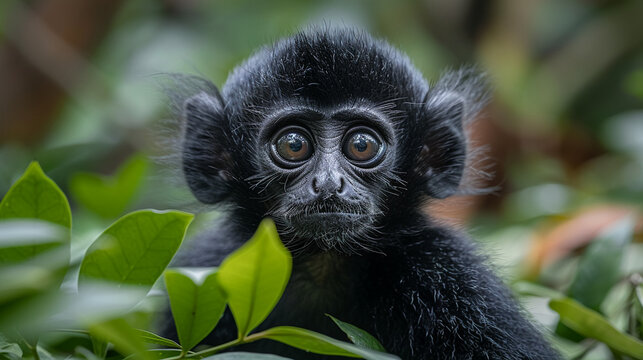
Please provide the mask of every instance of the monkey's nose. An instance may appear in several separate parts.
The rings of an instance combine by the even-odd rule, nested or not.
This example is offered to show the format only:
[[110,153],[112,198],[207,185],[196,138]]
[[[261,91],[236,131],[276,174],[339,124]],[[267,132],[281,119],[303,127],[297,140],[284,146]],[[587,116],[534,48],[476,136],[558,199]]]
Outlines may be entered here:
[[337,174],[332,174],[324,177],[316,176],[312,177],[311,186],[312,193],[316,195],[325,194],[329,195],[334,194],[342,195],[345,191],[346,187],[344,176]]

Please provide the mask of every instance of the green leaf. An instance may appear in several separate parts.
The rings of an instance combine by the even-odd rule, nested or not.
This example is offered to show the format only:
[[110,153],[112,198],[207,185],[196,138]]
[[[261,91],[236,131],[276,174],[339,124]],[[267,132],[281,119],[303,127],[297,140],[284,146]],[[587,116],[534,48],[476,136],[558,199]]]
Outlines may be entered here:
[[560,315],[561,322],[578,333],[586,337],[592,338],[604,343],[612,349],[620,353],[639,359],[643,359],[643,342],[629,335],[620,332],[615,328],[601,315],[570,298],[560,298],[558,299],[552,299],[549,303],[550,308],[555,311]]
[[628,218],[610,227],[598,236],[588,247],[580,259],[576,275],[568,290],[568,295],[591,309],[598,311],[609,290],[621,279],[621,266],[624,253],[632,238],[634,225],[633,218]]
[[636,96],[641,99],[643,99],[643,69],[637,69],[628,75],[625,80],[625,85],[626,91],[632,95]]
[[71,295],[66,295],[61,301],[61,307],[55,308],[58,319],[63,322],[56,327],[69,328],[81,328],[93,323],[103,322],[130,313],[132,310],[148,292],[148,288],[144,286],[127,285],[108,282],[98,282],[96,283],[87,283],[81,292]]
[[103,176],[91,173],[78,173],[73,176],[70,181],[70,191],[76,201],[91,211],[105,218],[113,218],[123,213],[134,198],[138,190],[142,185],[148,167],[148,163],[145,157],[141,155],[136,155],[132,157],[117,170],[115,176]]
[[53,231],[60,241],[45,243],[33,243],[12,248],[5,248],[0,251],[0,259],[3,263],[10,262],[17,262],[31,258],[39,254],[61,245],[66,245],[66,252],[69,253],[69,247],[71,223],[71,211],[66,197],[54,182],[45,175],[37,162],[32,162],[22,176],[11,187],[0,203],[0,220],[9,219],[34,219],[41,220],[61,226],[64,230],[60,233]]
[[47,350],[38,344],[36,347],[38,355],[40,359],[41,360],[58,360]]
[[252,360],[256,359],[275,360],[289,360],[289,358],[282,357],[277,355],[257,353],[237,352],[229,352],[231,353],[226,353],[210,356],[202,359],[207,360]]
[[[568,290],[567,295],[593,310],[600,311],[600,307],[609,291],[619,280],[621,276],[621,266],[624,253],[632,238],[634,224],[632,218],[626,218],[605,230],[591,243],[581,257],[576,274]],[[583,338],[562,324],[558,323],[555,333],[564,338],[574,341],[579,341]]]
[[83,359],[83,358],[87,360],[100,360],[101,358],[97,356],[90,350],[82,346],[78,345],[74,348],[74,356],[69,358],[76,359]]
[[138,335],[139,333],[125,320],[121,318],[118,318],[107,321],[91,325],[89,328],[91,335],[104,341],[112,343],[118,352],[125,355],[132,354],[136,354],[136,357],[140,359],[153,359],[154,357],[145,350],[147,350],[143,341]]
[[23,358],[23,353],[20,347],[17,343],[10,343],[5,341],[5,340],[1,338],[0,345],[0,360],[19,360]]
[[254,236],[244,245],[225,259],[220,267],[218,272],[219,282],[227,294],[228,302],[236,323],[240,338],[246,335],[266,318],[281,297],[290,276],[292,265],[292,259],[288,251],[281,243],[273,221],[265,218],[260,224]]
[[553,289],[527,281],[518,281],[514,283],[513,282],[512,287],[513,291],[520,295],[527,296],[532,296],[548,298],[553,298],[566,297],[563,293]]
[[278,326],[250,336],[259,336],[262,338],[272,339],[303,350],[320,354],[341,356],[354,357],[360,357],[371,360],[383,360],[400,359],[396,356],[360,347],[349,343],[343,342],[315,332],[295,327],[285,326]]
[[374,337],[367,332],[351,324],[341,321],[334,317],[328,314],[325,314],[332,319],[335,323],[348,337],[353,343],[359,346],[370,349],[378,351],[384,352],[386,351],[382,344]]
[[32,323],[42,320],[52,313],[45,308],[51,308],[48,304],[52,295],[57,293],[69,266],[69,257],[68,234],[69,230],[58,225],[39,220],[20,219],[0,220],[0,327],[6,324],[21,322],[21,331],[26,332]]
[[[177,359],[182,354],[181,350],[177,349],[151,349],[147,350],[147,354],[155,359]],[[124,360],[136,360],[140,359],[135,353],[124,358]]]
[[[0,264],[5,265],[12,263],[22,263],[37,256],[45,252],[67,244],[69,240],[69,229],[60,226],[46,221],[31,219],[10,219],[0,221]],[[68,249],[61,249],[61,252],[69,253]],[[63,260],[68,263],[68,254]]]
[[177,330],[178,336],[184,352],[186,352],[195,346],[213,330],[225,310],[226,302],[225,294],[219,284],[216,272],[210,271],[199,284],[179,269],[165,271],[165,282],[170,301],[170,306]]
[[176,211],[165,211],[143,210],[128,214],[118,220],[102,233],[87,251],[80,268],[79,279],[79,291],[94,280],[110,281],[125,284],[140,285],[149,289],[167,266],[177,250],[185,234],[186,229],[194,215]]
[[180,349],[182,347],[174,341],[170,339],[165,338],[158,335],[149,331],[138,329],[136,330],[139,336],[143,341],[148,343],[168,346],[168,347]]
[[17,180],[7,193],[0,204],[0,219],[19,218],[30,218],[43,220],[60,225],[66,228],[71,228],[71,211],[66,197],[55,183],[45,175],[37,162],[32,162],[27,169],[21,178]]
[[[20,324],[20,329],[23,335],[28,336],[42,333],[43,323],[48,322],[58,307],[59,293],[59,288],[62,277],[60,269],[50,269],[38,266],[26,266],[22,265],[3,267],[0,271],[0,331],[15,328],[16,324]],[[35,259],[41,259],[42,255]]]
[[105,359],[107,353],[108,348],[108,344],[105,340],[99,339],[93,336],[90,336],[92,345],[93,353],[100,359]]

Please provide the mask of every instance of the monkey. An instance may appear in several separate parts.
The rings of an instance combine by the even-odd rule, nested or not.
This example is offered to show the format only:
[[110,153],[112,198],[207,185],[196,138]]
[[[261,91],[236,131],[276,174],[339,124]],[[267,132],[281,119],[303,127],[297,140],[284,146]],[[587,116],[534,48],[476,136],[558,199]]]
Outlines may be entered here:
[[[183,176],[195,198],[204,204],[220,206],[225,215],[219,226],[200,235],[173,263],[179,266],[218,266],[224,257],[247,241],[263,218],[273,218],[282,241],[293,255],[293,272],[282,298],[258,330],[279,325],[299,326],[341,339],[343,334],[325,314],[329,314],[372,333],[389,352],[405,359],[559,359],[559,355],[546,341],[538,328],[528,321],[509,290],[493,272],[470,238],[459,230],[446,226],[422,210],[426,203],[456,195],[462,188],[471,150],[465,128],[487,102],[484,77],[471,67],[445,72],[437,82],[429,83],[403,52],[357,28],[325,26],[309,28],[260,49],[232,71],[221,91],[205,78],[185,77],[173,99],[181,108],[180,156]],[[272,353],[296,359],[327,359],[271,341],[262,341],[240,346],[240,350]],[[235,339],[236,327],[229,310],[204,342],[214,345]],[[164,333],[175,338],[173,324]]]

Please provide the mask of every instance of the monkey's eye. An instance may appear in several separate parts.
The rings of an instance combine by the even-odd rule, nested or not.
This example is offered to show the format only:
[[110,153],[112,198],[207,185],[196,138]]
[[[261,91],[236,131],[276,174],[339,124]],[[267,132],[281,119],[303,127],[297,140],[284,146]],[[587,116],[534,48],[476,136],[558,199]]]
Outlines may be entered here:
[[308,159],[312,153],[312,147],[311,143],[303,129],[293,128],[295,129],[286,129],[278,134],[273,142],[272,147],[273,156],[281,165],[289,167],[299,165],[299,163]]
[[382,158],[386,146],[376,134],[362,129],[359,129],[348,134],[345,138],[343,146],[343,151],[347,158],[357,165],[364,167],[370,167],[376,165],[378,161]]

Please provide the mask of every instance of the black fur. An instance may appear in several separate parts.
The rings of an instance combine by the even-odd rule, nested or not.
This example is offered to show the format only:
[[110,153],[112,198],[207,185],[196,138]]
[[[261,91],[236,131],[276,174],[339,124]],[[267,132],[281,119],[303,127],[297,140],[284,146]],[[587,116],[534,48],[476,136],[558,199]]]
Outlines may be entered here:
[[[376,335],[388,351],[406,359],[554,359],[558,357],[534,326],[524,319],[510,292],[487,268],[468,237],[437,224],[423,214],[420,207],[428,200],[453,195],[461,184],[469,153],[464,128],[485,102],[481,78],[469,69],[446,73],[439,82],[429,85],[406,57],[387,44],[353,29],[311,29],[260,50],[231,74],[220,95],[215,86],[198,80],[197,92],[177,101],[184,104],[183,170],[192,192],[203,203],[229,205],[225,225],[202,235],[191,248],[181,254],[175,264],[183,266],[214,266],[249,238],[263,216],[274,218],[284,242],[294,254],[293,276],[280,303],[260,328],[282,325],[299,326],[340,338],[345,338],[325,314],[331,314]],[[388,148],[380,165],[366,169],[351,165],[336,148],[353,117],[379,130]],[[317,150],[306,164],[294,169],[284,169],[274,164],[269,155],[270,137],[276,130],[292,122],[310,129]],[[300,359],[320,358],[268,340],[247,345],[244,349],[282,354]],[[204,343],[217,344],[234,339],[237,330],[229,311]],[[310,222],[310,217],[328,212],[345,214],[336,219],[323,214],[319,223]],[[331,190],[317,190],[320,181]]]

